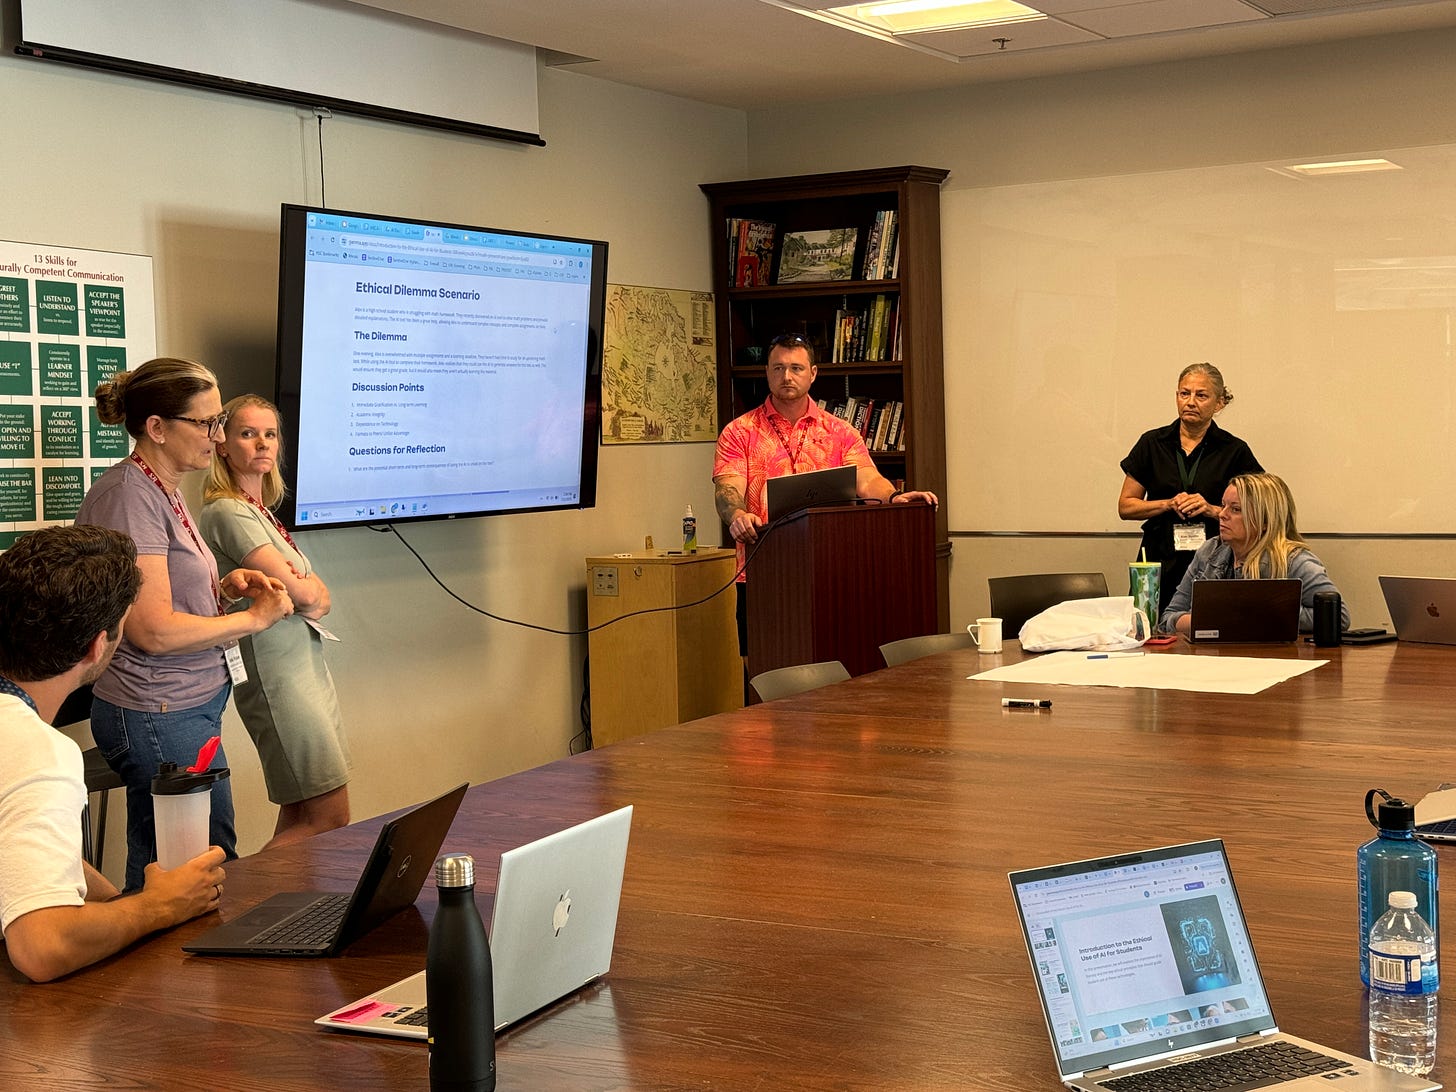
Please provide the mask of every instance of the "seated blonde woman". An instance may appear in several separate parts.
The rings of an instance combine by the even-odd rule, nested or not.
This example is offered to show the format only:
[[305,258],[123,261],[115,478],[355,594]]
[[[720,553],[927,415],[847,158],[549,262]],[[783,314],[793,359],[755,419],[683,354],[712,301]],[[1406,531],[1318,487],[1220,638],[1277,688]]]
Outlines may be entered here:
[[[1294,500],[1285,481],[1270,473],[1249,473],[1234,477],[1223,494],[1218,538],[1207,541],[1199,548],[1162,616],[1158,628],[1188,636],[1193,581],[1204,579],[1298,579],[1301,583],[1299,626],[1301,633],[1313,630],[1313,596],[1322,591],[1338,592],[1320,560],[1307,547],[1297,528]],[[1349,614],[1341,601],[1341,629],[1349,628]]]

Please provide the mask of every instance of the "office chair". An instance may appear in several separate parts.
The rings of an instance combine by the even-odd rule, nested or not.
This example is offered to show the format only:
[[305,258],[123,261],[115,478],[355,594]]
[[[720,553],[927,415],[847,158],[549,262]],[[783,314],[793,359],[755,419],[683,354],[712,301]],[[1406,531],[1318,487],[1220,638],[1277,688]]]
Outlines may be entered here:
[[945,633],[916,636],[885,643],[878,647],[886,666],[890,667],[939,652],[948,650],[974,647],[974,642],[969,633],[963,631],[956,633]]
[[[109,766],[97,747],[93,746],[82,752],[85,784],[89,800],[81,813],[83,858],[99,871],[102,867],[110,790],[123,787],[123,781]],[[62,704],[53,721],[53,725],[58,728],[89,720],[92,702],[92,687],[86,684],[73,692]],[[98,794],[95,830],[93,837],[90,797]]]
[[1002,618],[1005,638],[1017,637],[1027,620],[1051,606],[1068,600],[1104,597],[1108,594],[1105,576],[1099,572],[1026,575],[988,578],[991,616]]
[[850,679],[850,674],[840,661],[835,660],[785,667],[760,673],[750,680],[750,685],[761,701],[769,701],[811,690],[833,683]]

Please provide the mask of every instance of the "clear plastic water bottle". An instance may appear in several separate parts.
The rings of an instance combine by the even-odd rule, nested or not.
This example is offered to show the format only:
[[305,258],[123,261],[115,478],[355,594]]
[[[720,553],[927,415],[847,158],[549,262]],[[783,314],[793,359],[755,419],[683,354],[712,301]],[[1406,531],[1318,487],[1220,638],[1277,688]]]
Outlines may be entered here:
[[442,855],[434,864],[439,903],[429,933],[426,962],[430,1092],[490,1092],[496,1087],[493,979],[489,941],[474,899],[473,857],[460,852]]
[[[1436,934],[1438,946],[1440,933],[1436,850],[1414,836],[1414,807],[1380,789],[1371,789],[1365,799],[1367,818],[1378,829],[1378,836],[1360,847],[1357,853],[1357,869],[1360,920],[1358,938],[1361,980],[1370,985],[1367,942],[1371,928],[1386,911],[1391,891],[1408,891],[1416,895],[1418,912]],[[1377,795],[1383,798],[1377,809],[1371,805]]]
[[695,554],[697,549],[696,530],[696,520],[691,504],[687,504],[682,523],[683,529],[683,553],[688,554]]
[[1370,1052],[1373,1062],[1399,1071],[1418,1075],[1428,1073],[1434,1066],[1436,1049],[1438,972],[1436,939],[1432,929],[1416,910],[1416,895],[1407,891],[1393,891],[1389,896],[1389,909],[1372,927],[1368,940],[1370,970],[1369,1013]]

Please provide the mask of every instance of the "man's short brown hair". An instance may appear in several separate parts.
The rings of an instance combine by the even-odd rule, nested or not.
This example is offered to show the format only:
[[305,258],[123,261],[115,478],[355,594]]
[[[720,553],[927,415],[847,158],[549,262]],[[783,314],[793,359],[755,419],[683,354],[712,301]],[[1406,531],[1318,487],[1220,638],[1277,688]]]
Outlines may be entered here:
[[114,639],[118,625],[138,595],[141,580],[134,543],[126,534],[95,525],[52,526],[25,534],[0,556],[0,673],[17,682],[43,681],[64,674],[84,658],[93,640],[103,632]]

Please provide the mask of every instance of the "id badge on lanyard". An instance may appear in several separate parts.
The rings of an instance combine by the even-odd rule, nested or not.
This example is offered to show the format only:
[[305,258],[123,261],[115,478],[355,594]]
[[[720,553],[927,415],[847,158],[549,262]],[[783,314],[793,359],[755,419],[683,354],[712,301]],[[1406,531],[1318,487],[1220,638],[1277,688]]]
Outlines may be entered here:
[[237,642],[233,642],[224,647],[225,660],[233,686],[241,685],[246,682],[248,678],[245,665],[241,653],[240,646]]
[[[1173,546],[1176,551],[1194,551],[1203,545],[1207,538],[1206,527],[1201,520],[1176,522],[1173,526]],[[1193,492],[1193,482],[1202,459],[1202,451],[1194,462],[1191,470],[1187,465],[1181,447],[1177,453],[1180,477],[1184,493]]]
[[1174,523],[1173,528],[1173,546],[1176,551],[1194,551],[1203,545],[1207,537],[1205,525],[1200,521]]

